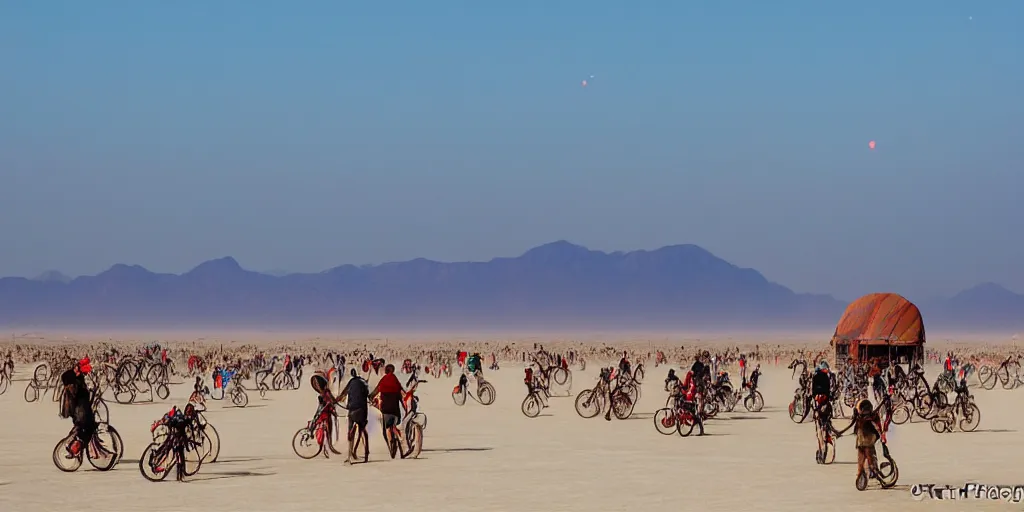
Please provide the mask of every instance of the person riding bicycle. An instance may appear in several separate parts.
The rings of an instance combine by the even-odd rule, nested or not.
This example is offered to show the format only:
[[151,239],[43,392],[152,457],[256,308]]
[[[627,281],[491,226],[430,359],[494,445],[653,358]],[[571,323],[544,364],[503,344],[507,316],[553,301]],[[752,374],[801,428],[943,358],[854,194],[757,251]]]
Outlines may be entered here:
[[260,369],[256,371],[254,375],[257,386],[258,388],[261,384],[265,384],[265,381],[268,376],[273,374],[276,365],[278,360],[278,356],[274,355],[266,365]]
[[475,378],[477,389],[480,385],[480,382],[483,378],[482,359],[479,353],[475,352],[467,358],[466,365],[467,373]]
[[[357,425],[364,433],[366,429],[368,418],[368,408],[369,390],[367,381],[360,377],[356,368],[350,370],[350,379],[346,386],[339,396],[338,401],[347,400],[348,420],[348,432],[347,436],[350,446],[353,441]],[[352,455],[351,450],[345,462],[350,464],[356,461],[351,460]]]
[[87,446],[97,429],[97,425],[94,411],[92,407],[91,393],[85,379],[85,375],[89,374],[92,370],[89,358],[85,357],[76,363],[61,375],[61,382],[64,387],[63,396],[60,409],[60,417],[71,418],[76,431],[76,440],[68,447],[72,455],[77,456],[83,447]]
[[200,411],[204,411],[206,407],[205,395],[209,395],[209,389],[203,384],[201,376],[197,376],[194,384],[193,391],[189,399],[188,404],[194,405],[195,408]]
[[[176,460],[180,461],[176,477],[177,481],[182,481],[184,477],[185,450],[189,435],[188,430],[189,425],[197,418],[196,410],[192,404],[188,404],[183,411],[175,406],[167,413],[151,425],[151,432],[155,431],[159,426],[167,426],[169,439],[174,459],[165,459],[164,462]],[[161,463],[153,468],[158,473],[162,473],[166,470]]]
[[858,480],[864,472],[872,476],[873,469],[877,464],[877,458],[875,445],[880,439],[883,445],[886,441],[886,428],[882,424],[878,413],[867,399],[863,399],[857,404],[850,424],[839,433],[844,433],[852,427],[856,436],[856,445],[858,454],[857,473]]
[[821,360],[812,378],[811,387],[811,393],[813,398],[814,416],[816,424],[816,434],[818,447],[817,458],[818,463],[822,463],[826,444],[831,437],[832,427],[831,422],[832,418],[831,397],[832,382],[827,361]]
[[395,368],[393,364],[386,364],[385,373],[368,397],[372,402],[379,394],[380,398],[379,409],[382,415],[385,437],[389,444],[391,443],[391,429],[398,426],[401,422],[402,407],[401,402],[404,394],[404,390],[395,373]]
[[540,401],[542,408],[547,408],[548,405],[545,399],[546,395],[546,392],[540,392],[544,389],[539,385],[538,378],[531,366],[529,366],[524,369],[524,383],[527,388],[528,395],[536,393]]
[[760,374],[760,364],[757,364],[748,381],[745,380],[744,385],[745,388],[749,388],[751,393],[756,390]]
[[628,358],[628,354],[625,350],[618,364],[618,369],[621,375],[628,376],[632,376],[632,371],[631,364]]

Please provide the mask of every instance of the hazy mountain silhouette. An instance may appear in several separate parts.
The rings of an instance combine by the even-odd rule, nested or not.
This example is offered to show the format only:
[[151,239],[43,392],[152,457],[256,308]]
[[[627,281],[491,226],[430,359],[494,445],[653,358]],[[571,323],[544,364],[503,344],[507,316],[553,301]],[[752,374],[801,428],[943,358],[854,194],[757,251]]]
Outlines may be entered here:
[[34,278],[36,281],[51,282],[57,282],[66,283],[70,282],[72,278],[58,271],[54,270],[50,270],[45,272]]
[[[461,327],[539,327],[706,328],[828,326],[836,323],[846,303],[825,295],[800,294],[768,280],[755,270],[737,267],[694,245],[667,246],[656,250],[607,253],[560,241],[533,248],[518,257],[478,262],[441,263],[424,259],[364,266],[344,265],[318,273],[277,276],[246,270],[230,256],[208,261],[181,275],[153,273],[140,266],[119,264],[95,276],[84,276],[68,281],[0,278],[0,324],[32,326],[202,326]],[[1011,324],[1022,316],[1021,296],[985,285],[933,306],[945,313],[942,319]],[[924,310],[926,325],[932,316]]]
[[1017,294],[995,283],[983,283],[959,293],[948,299],[925,303],[929,308],[923,310],[926,324],[931,323],[942,326],[963,326],[978,329],[1016,329],[1024,326],[1024,295]]

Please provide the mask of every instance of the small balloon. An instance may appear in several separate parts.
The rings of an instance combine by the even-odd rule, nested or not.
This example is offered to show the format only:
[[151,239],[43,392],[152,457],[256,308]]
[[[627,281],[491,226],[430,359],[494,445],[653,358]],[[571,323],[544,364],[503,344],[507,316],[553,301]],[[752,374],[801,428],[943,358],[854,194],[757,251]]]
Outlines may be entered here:
[[872,140],[868,142],[869,149],[874,150],[876,147],[876,142],[873,140]]

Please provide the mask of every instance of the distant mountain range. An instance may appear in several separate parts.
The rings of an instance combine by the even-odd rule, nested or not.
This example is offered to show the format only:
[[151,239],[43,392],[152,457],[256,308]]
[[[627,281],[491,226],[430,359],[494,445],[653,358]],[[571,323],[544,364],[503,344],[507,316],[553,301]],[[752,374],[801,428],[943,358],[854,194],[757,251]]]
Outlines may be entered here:
[[[827,326],[836,323],[846,303],[826,295],[800,294],[764,278],[759,272],[730,264],[696,245],[667,246],[657,250],[605,253],[560,240],[534,248],[517,257],[478,262],[441,263],[424,259],[364,266],[344,265],[313,274],[246,271],[231,256],[208,261],[181,275],[155,273],[137,265],[118,264],[97,275],[71,279],[58,272],[49,272],[35,279],[0,278],[0,325],[25,327],[46,326],[143,326],[154,327],[249,326],[359,327],[704,328]],[[983,284],[945,300],[920,305],[927,325],[959,326],[973,328],[1017,328],[1024,324],[1024,297],[993,284]]]

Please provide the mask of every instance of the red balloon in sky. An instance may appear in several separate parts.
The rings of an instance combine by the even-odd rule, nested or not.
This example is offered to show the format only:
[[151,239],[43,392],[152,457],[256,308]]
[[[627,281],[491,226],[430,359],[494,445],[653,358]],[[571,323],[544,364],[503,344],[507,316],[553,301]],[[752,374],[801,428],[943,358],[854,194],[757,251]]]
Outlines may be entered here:
[[869,149],[874,150],[876,147],[876,143],[874,140],[870,140],[868,145],[869,147]]

